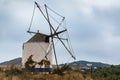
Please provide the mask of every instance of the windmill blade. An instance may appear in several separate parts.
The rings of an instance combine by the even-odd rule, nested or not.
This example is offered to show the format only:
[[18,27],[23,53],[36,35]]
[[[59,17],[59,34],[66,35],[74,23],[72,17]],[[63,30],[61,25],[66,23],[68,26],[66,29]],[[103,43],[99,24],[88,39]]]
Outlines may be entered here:
[[60,38],[57,34],[57,37],[66,49],[73,59],[76,60],[75,56],[73,56],[73,55],[70,50],[69,50],[65,44]]
[[43,11],[42,11],[38,3],[36,1],[35,3],[42,14],[48,23],[50,28],[51,34],[52,35],[52,29],[54,32],[53,36],[54,35],[56,35],[56,34],[57,33],[57,34],[58,35],[59,34],[65,31],[66,31],[66,29],[60,32],[57,32],[59,33],[55,32],[57,31],[55,29],[50,22],[48,13],[46,5],[45,4],[46,12],[47,16],[46,17]]
[[52,43],[50,43],[46,51],[45,57],[46,59],[50,51],[50,47],[52,46]]
[[58,22],[57,19],[56,19],[50,15],[49,15],[52,19],[58,23],[59,23],[56,29],[56,32],[58,30],[60,26],[63,22],[65,19],[65,17],[56,12],[50,8],[46,5],[45,4],[46,11],[48,9],[54,13],[55,14],[61,17],[62,17],[62,18],[61,22]]
[[[76,59],[71,52],[64,43],[58,35],[59,34],[64,32],[68,30],[66,29],[64,30],[59,32],[55,32],[57,31],[59,27],[55,30],[51,23],[50,24],[48,13],[47,11],[47,15],[48,19],[46,19],[49,25],[50,29],[52,29],[54,32],[55,33],[50,35],[52,38],[53,48],[55,56],[56,58],[55,48],[53,40],[53,36],[57,36],[57,37],[61,42],[69,53],[72,57],[74,59]],[[57,57],[56,59],[56,65],[57,63]]]
[[57,57],[56,53],[55,46],[53,39],[53,36],[52,38],[53,50],[54,54],[57,67],[58,68],[59,68],[58,65]]
[[38,3],[36,1],[35,3],[42,14],[44,18],[45,18],[49,25],[51,34],[52,34],[52,30],[53,30],[55,34],[56,32],[54,28],[50,22],[47,9],[45,4],[45,7],[46,11],[47,15],[47,17],[41,9]]
[[[48,23],[50,28],[51,36],[53,32],[52,31],[53,29],[54,33],[56,32],[54,28],[53,27],[50,22],[48,13],[46,4],[45,7],[47,16],[48,17],[44,16]],[[58,64],[57,57],[56,53],[55,46],[53,39],[53,37],[51,37],[51,41],[53,46],[53,50],[54,54],[57,67],[58,69]],[[44,14],[43,13],[43,15],[44,15]]]
[[54,34],[51,34],[50,37],[52,37],[64,32],[68,30],[66,29],[58,32],[55,31]]
[[58,30],[60,26],[63,22],[65,19],[65,17],[63,17],[62,21],[59,23],[57,29],[56,27],[56,32]]
[[36,34],[36,32],[33,32],[28,30],[27,32],[30,33]]
[[[66,38],[60,38],[62,40],[69,40]],[[59,37],[52,37],[54,38],[58,38]]]
[[[53,41],[51,41],[53,45],[53,49],[56,61],[57,67],[58,65],[57,58],[56,54],[55,47],[53,39],[54,37],[52,36],[57,36],[57,37],[66,49],[72,57],[74,59],[76,59],[71,52],[64,43],[58,35],[59,34],[66,31],[66,29],[62,31],[58,32],[55,31],[57,31],[59,27],[56,29],[53,27],[49,20],[48,11],[47,13],[47,8],[45,7],[46,8],[47,18],[41,9],[37,2],[35,2],[35,3],[42,14],[48,23],[50,28],[51,34],[50,36],[52,39],[51,40]],[[54,33],[53,35],[52,33],[53,31]],[[46,5],[45,4],[45,6],[46,6]]]

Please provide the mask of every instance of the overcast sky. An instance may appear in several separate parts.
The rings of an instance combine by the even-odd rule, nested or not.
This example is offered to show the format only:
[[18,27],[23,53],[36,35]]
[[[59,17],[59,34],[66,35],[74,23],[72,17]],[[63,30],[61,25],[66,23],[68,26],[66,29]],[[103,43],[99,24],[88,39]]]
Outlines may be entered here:
[[[46,4],[55,11],[62,15],[66,17],[66,23],[68,30],[70,34],[71,42],[73,46],[74,52],[75,57],[76,55],[77,60],[85,60],[98,62],[102,62],[112,64],[120,64],[120,30],[120,21],[120,0],[36,0],[40,5]],[[27,40],[33,36],[25,32],[28,30],[32,14],[34,3],[35,0],[4,0],[0,0],[0,62],[1,62],[13,59],[22,56],[22,47],[23,43],[27,41]],[[61,51],[61,49],[57,49],[60,53],[57,54],[59,63],[67,62],[68,61],[72,61],[72,60],[68,54]],[[46,28],[42,26],[47,26],[41,23],[37,23],[36,22],[37,26],[41,27],[40,29],[47,32],[47,28]],[[39,17],[40,12],[38,14],[36,10],[36,12]],[[68,57],[63,57],[63,55]],[[39,20],[41,19],[36,19]]]

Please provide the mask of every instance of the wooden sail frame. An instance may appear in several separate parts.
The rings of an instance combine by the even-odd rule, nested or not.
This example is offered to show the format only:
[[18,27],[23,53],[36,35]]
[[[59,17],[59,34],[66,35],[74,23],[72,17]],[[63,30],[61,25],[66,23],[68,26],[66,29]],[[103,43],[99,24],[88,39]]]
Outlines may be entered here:
[[[51,43],[53,43],[51,44],[53,48],[53,52],[54,52],[55,60],[56,61],[56,64],[58,68],[58,61],[57,61],[56,49],[55,49],[55,42],[54,42],[54,38],[58,39],[62,44],[74,60],[76,59],[75,57],[72,53],[67,47],[63,41],[63,40],[66,40],[62,38],[60,38],[59,34],[63,33],[67,31],[67,29],[61,30],[61,31],[57,31],[59,28],[60,27],[61,23],[58,26],[56,29],[53,26],[51,23],[49,18],[49,14],[48,14],[48,6],[46,4],[44,5],[46,11],[44,12],[42,10],[39,4],[37,2],[35,2],[34,7],[35,8],[36,5],[38,9],[38,8],[42,15],[42,14],[46,21],[47,21],[48,24],[49,24],[49,28],[50,28],[50,34],[48,35],[48,34],[43,34],[43,33],[41,33],[38,31],[38,32],[33,32],[33,31],[30,31],[31,28],[31,25],[33,20],[32,19],[33,19],[33,16],[34,16],[34,11],[33,11],[33,16],[32,16],[31,23],[30,23],[30,26],[27,32],[31,34],[32,33],[33,34],[39,33],[48,36],[49,38],[51,38]],[[63,19],[62,20],[61,22],[65,20],[65,17],[62,16]],[[59,15],[58,13],[55,12],[56,14],[58,14],[60,17],[61,15]],[[47,53],[45,57],[47,57],[48,54]],[[45,15],[45,14],[47,14]],[[46,16],[46,15],[48,15]],[[67,39],[66,39],[67,40]]]

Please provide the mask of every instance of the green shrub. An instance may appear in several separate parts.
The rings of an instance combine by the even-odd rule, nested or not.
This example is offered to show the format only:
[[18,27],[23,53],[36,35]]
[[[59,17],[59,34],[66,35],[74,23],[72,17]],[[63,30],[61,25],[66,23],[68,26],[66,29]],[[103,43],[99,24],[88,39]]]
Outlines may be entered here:
[[100,80],[104,79],[102,80],[119,80],[120,78],[120,66],[114,66],[112,65],[111,67],[107,67],[96,70],[93,72],[93,77],[95,80],[99,79]]

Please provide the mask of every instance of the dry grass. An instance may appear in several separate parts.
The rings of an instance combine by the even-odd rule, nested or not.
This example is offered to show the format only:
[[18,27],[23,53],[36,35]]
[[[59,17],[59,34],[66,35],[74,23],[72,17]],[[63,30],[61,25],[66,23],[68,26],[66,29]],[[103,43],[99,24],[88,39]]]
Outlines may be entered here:
[[7,77],[3,71],[1,74],[0,72],[0,80],[92,80],[89,76],[84,78],[82,74],[78,72],[73,72],[65,73],[65,74],[61,76],[56,74],[45,74],[39,73],[25,72],[20,73],[22,74],[12,75],[7,75]]

